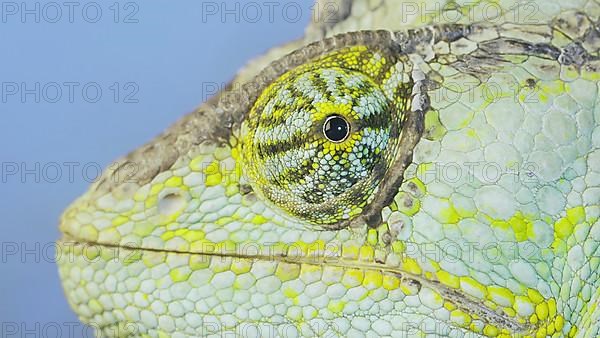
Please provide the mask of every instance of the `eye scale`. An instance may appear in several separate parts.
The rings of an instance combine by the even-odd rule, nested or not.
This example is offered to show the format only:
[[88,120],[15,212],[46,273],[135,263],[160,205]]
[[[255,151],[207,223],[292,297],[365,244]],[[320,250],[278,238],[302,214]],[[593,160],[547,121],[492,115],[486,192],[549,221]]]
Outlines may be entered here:
[[350,134],[350,126],[346,120],[342,117],[337,115],[332,116],[328,117],[323,126],[323,133],[330,141],[338,143],[344,141]]

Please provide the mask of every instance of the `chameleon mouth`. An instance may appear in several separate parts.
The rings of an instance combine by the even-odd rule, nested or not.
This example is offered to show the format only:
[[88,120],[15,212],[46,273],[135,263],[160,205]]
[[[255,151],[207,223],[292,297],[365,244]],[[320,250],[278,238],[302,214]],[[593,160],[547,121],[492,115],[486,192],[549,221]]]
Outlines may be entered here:
[[[428,288],[436,292],[446,301],[452,303],[455,307],[471,317],[482,320],[486,324],[494,327],[499,331],[508,332],[518,334],[527,334],[533,332],[538,328],[534,325],[511,316],[499,309],[495,310],[487,305],[482,301],[460,290],[447,286],[436,280],[426,278],[407,271],[401,267],[392,267],[376,262],[369,263],[346,259],[342,257],[312,256],[262,255],[258,254],[254,255],[214,251],[197,252],[186,250],[171,250],[97,242],[82,240],[65,233],[59,244],[71,248],[78,248],[84,252],[86,248],[108,252],[112,259],[124,259],[126,265],[141,259],[147,253],[159,253],[181,255],[185,255],[210,259],[214,258],[247,260],[252,262],[267,261],[273,261],[280,263],[317,266],[359,270],[363,272],[374,272],[378,274],[392,276],[400,280],[400,287],[405,287],[415,290],[417,294],[424,288]],[[118,254],[125,254],[123,257]]]

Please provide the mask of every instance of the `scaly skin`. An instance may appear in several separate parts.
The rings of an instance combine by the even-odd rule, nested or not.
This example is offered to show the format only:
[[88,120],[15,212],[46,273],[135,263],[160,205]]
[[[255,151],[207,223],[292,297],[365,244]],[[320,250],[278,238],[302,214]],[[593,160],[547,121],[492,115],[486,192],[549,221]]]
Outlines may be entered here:
[[[515,10],[512,1],[470,2],[458,9],[417,2],[339,0],[334,22],[310,24],[305,39],[274,49],[240,72],[231,90],[221,93],[145,146],[123,158],[66,211],[61,219],[62,243],[71,252],[58,263],[68,301],[82,321],[98,328],[105,336],[236,336],[559,337],[599,337],[600,322],[600,161],[599,30],[600,4],[596,1],[537,1]],[[305,200],[329,189],[327,184],[315,187],[299,179],[322,169],[336,177],[341,169],[318,162],[331,149],[350,152],[355,141],[370,140],[357,109],[332,104],[346,93],[350,99],[375,96],[388,101],[372,104],[385,121],[401,120],[400,132],[378,141],[366,155],[377,156],[378,165],[349,165],[377,183],[374,190],[367,182],[350,195],[320,207]],[[352,136],[335,148],[318,130],[329,112],[341,113],[353,123]],[[291,187],[314,193],[303,197],[276,194]],[[308,158],[298,156],[314,142],[323,146]],[[283,91],[294,83],[307,91],[290,97]],[[485,7],[489,16],[501,7],[503,15],[495,20],[481,20]],[[287,140],[287,148],[263,146],[276,138]],[[347,88],[357,79],[369,85],[358,91]],[[346,80],[326,86],[316,84],[336,76]],[[274,112],[264,107],[278,100],[282,102]],[[300,120],[318,127],[314,130],[292,122]],[[386,29],[378,32],[344,33],[358,30]],[[296,79],[308,69],[314,72],[305,79]],[[297,129],[303,131],[292,141],[291,135]],[[388,133],[385,124],[374,129]]]

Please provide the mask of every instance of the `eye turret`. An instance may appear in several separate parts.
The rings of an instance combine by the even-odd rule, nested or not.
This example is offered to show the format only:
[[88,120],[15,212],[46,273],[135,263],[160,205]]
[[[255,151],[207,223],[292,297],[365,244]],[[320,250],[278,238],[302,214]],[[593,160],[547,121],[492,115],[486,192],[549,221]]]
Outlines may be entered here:
[[412,83],[401,83],[397,78],[395,61],[365,47],[357,46],[334,52],[286,72],[263,90],[254,104],[245,123],[241,147],[244,171],[254,190],[275,205],[289,214],[306,221],[331,227],[351,219],[362,212],[374,196],[387,171],[393,164],[400,140],[404,114],[409,108]]

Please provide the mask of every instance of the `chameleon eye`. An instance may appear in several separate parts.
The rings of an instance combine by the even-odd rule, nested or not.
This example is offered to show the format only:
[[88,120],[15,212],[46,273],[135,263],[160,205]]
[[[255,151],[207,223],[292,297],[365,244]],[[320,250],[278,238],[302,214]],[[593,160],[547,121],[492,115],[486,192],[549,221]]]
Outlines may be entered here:
[[323,126],[323,133],[329,141],[338,143],[343,141],[349,136],[350,132],[350,126],[348,122],[341,116],[335,115],[328,117]]
[[[254,192],[293,217],[331,229],[347,226],[357,215],[366,215],[377,194],[387,189],[384,185],[390,170],[397,160],[406,112],[410,110],[412,83],[410,76],[393,72],[400,69],[398,56],[361,46],[340,49],[290,69],[271,82],[259,93],[242,126],[240,149],[243,171]],[[383,198],[375,204],[387,203]]]

